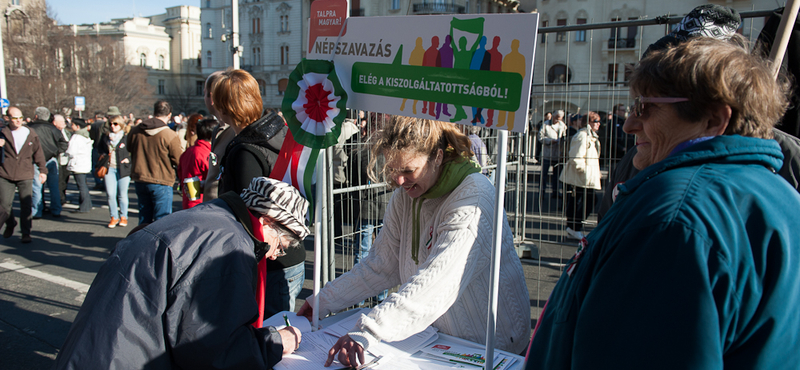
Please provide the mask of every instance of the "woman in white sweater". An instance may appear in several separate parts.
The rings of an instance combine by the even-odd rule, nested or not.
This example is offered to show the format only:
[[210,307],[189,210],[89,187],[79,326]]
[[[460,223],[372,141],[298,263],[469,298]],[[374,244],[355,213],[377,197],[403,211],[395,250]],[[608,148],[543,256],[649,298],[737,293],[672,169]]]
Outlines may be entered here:
[[[320,292],[320,306],[314,311],[308,301],[297,314],[311,318],[314,312],[323,316],[343,309],[394,286],[400,285],[398,292],[390,295],[367,315],[362,315],[353,329],[333,347],[326,366],[330,364],[338,351],[338,360],[346,366],[354,366],[363,361],[363,350],[376,342],[402,340],[432,325],[444,333],[479,343],[485,343],[489,299],[492,222],[495,207],[494,188],[475,163],[468,160],[471,155],[469,139],[450,123],[403,117],[399,117],[378,132],[373,140],[373,159],[384,154],[387,164],[379,171],[395,190],[384,216],[384,225],[373,245],[373,251],[350,271],[326,285]],[[511,231],[504,221],[502,233],[502,254],[499,290],[501,294],[497,315],[496,345],[500,349],[520,354],[525,348],[530,334],[530,301],[521,264],[514,249]]]

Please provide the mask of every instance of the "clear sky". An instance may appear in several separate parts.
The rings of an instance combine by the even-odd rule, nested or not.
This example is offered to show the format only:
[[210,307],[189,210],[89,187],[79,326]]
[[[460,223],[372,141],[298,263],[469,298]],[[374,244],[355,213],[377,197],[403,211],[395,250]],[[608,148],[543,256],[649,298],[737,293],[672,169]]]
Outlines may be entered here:
[[114,18],[122,18],[136,16],[148,16],[166,13],[166,8],[181,5],[200,6],[200,0],[78,0],[45,0],[55,13],[56,17],[60,24],[77,24],[107,22]]

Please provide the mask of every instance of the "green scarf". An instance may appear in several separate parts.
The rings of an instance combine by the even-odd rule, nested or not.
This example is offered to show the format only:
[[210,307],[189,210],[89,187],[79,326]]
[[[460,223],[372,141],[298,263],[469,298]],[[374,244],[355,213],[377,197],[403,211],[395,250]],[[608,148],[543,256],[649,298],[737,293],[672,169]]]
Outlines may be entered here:
[[82,128],[77,131],[73,132],[73,135],[78,135],[86,137],[87,139],[91,139],[87,128]]
[[480,172],[481,168],[478,164],[473,161],[463,159],[446,163],[442,167],[442,172],[436,184],[420,197],[413,200],[412,205],[412,258],[417,265],[419,264],[420,216],[423,199],[432,199],[437,198],[452,191],[470,174]]

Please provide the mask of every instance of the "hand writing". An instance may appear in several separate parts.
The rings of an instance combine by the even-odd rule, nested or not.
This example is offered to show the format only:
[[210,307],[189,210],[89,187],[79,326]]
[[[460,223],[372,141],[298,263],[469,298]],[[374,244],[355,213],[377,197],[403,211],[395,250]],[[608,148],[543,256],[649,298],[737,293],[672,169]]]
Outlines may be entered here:
[[284,327],[286,328],[279,329],[278,332],[281,336],[283,347],[283,354],[289,354],[293,352],[299,348],[299,344],[301,340],[301,332],[297,328],[293,327]]

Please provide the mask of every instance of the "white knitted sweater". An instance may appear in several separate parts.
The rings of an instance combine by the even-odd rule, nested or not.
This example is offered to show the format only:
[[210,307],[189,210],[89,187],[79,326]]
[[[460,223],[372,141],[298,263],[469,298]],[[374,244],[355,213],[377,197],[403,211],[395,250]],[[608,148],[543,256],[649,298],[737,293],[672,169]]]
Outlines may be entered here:
[[[384,227],[377,236],[369,255],[351,270],[326,285],[320,292],[320,308],[318,312],[323,316],[341,310],[389,288],[402,284],[397,293],[392,294],[367,315],[363,314],[349,335],[365,348],[379,341],[395,341],[404,339],[432,325],[444,333],[483,344],[485,339],[490,283],[491,246],[494,205],[494,188],[485,176],[479,173],[470,174],[453,192],[436,199],[424,199],[420,216],[420,229],[419,266],[411,259],[412,211],[412,199],[401,189],[395,190],[384,217]],[[496,348],[519,354],[525,349],[530,339],[530,301],[521,264],[513,246],[513,239],[504,216],[502,243],[502,251],[496,333]]]

